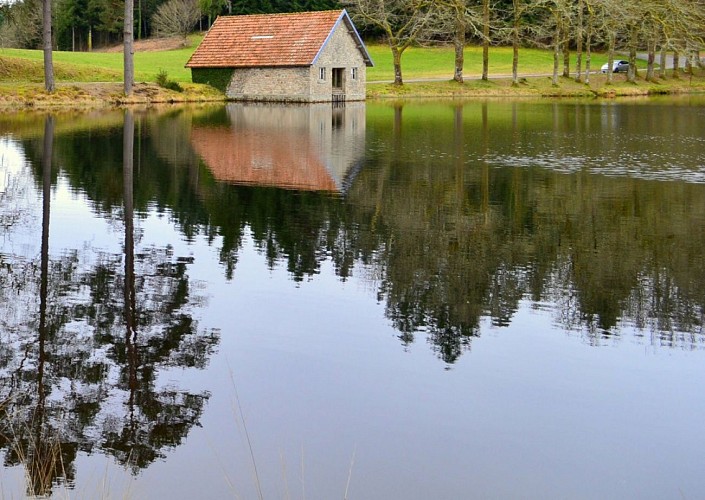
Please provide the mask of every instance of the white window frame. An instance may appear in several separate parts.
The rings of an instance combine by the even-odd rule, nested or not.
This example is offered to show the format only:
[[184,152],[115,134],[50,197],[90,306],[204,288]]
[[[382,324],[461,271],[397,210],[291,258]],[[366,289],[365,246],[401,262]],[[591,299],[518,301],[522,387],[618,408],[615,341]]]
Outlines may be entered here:
[[319,80],[324,81],[326,80],[326,69],[325,67],[321,67],[320,69],[319,67]]
[[356,67],[352,67],[351,70],[351,79],[353,80],[357,80],[358,78],[358,68]]

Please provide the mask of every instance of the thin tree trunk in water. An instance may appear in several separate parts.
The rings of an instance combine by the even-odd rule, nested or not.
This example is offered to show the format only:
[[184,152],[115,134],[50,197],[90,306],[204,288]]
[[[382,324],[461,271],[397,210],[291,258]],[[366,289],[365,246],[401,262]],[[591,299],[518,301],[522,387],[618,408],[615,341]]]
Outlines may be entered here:
[[583,0],[579,0],[578,2],[576,26],[576,64],[575,81],[580,82],[582,78],[582,60],[583,38]]
[[390,43],[391,48],[393,56],[394,78],[394,85],[403,85],[402,73],[401,64],[401,53],[398,48],[394,45]]
[[34,434],[29,444],[27,471],[27,493],[31,496],[49,496],[51,492],[52,482],[56,469],[56,460],[52,459],[50,447],[51,436],[48,444],[46,434],[44,430],[47,392],[44,376],[47,359],[46,344],[49,333],[48,317],[49,259],[49,243],[52,156],[54,128],[53,117],[48,115],[45,119],[44,130],[42,166],[42,189],[43,201],[40,269],[40,295],[38,339],[38,357],[36,366],[37,404],[31,419],[31,424]]
[[52,47],[53,49],[52,38],[52,11],[51,6],[52,0],[43,0],[43,50],[44,72],[45,90],[48,92],[54,92],[55,88]]
[[488,79],[489,55],[489,41],[490,7],[489,0],[483,0],[482,6],[483,10],[483,57],[482,76],[482,80],[487,81]]
[[124,93],[126,97],[132,94],[134,79],[134,26],[134,0],[125,0],[124,31]]
[[463,83],[464,54],[464,50],[466,38],[465,31],[465,25],[462,19],[456,19],[456,35],[454,39],[455,57],[455,64],[454,79],[456,82]]
[[134,119],[132,111],[128,109],[125,113],[123,133],[123,175],[125,232],[124,251],[125,255],[124,266],[125,281],[124,288],[124,308],[126,332],[125,337],[129,368],[130,408],[131,413],[134,402],[134,396],[137,391],[137,361],[136,340],[137,336],[136,309],[135,271],[134,254],[134,203],[133,199],[134,183]]
[[[42,168],[43,176],[43,191],[42,231],[41,242],[41,259],[40,270],[41,274],[40,295],[40,325],[39,329],[40,341],[46,337],[46,318],[48,287],[49,245],[50,209],[51,187],[51,172],[53,151],[54,117],[50,115],[45,118],[43,144]],[[44,385],[40,383],[40,387]]]

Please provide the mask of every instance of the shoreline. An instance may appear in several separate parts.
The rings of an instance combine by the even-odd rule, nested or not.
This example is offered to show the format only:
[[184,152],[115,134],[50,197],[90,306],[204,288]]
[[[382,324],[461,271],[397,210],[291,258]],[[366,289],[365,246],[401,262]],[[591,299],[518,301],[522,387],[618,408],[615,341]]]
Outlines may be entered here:
[[[467,77],[463,84],[450,80],[410,80],[402,86],[396,86],[391,83],[367,83],[367,100],[410,99],[463,99],[504,97],[517,98],[556,98],[609,99],[621,97],[647,97],[654,96],[700,94],[705,93],[705,77],[699,76],[683,75],[679,78],[671,78],[649,82],[639,77],[636,83],[627,83],[623,75],[616,75],[612,85],[606,85],[606,75],[596,74],[591,76],[590,85],[561,76],[559,86],[552,86],[548,76],[536,76],[521,78],[518,86],[511,86],[511,79],[503,76],[484,81],[476,77]],[[154,83],[135,83],[132,95],[128,97],[123,96],[123,84],[119,82],[93,83],[81,83],[63,82],[57,83],[55,92],[50,94],[44,91],[43,83],[24,83],[0,82],[0,109],[6,110],[51,109],[87,109],[168,104],[231,102],[222,92],[206,85],[189,83],[182,84],[183,92],[178,92],[160,87]]]

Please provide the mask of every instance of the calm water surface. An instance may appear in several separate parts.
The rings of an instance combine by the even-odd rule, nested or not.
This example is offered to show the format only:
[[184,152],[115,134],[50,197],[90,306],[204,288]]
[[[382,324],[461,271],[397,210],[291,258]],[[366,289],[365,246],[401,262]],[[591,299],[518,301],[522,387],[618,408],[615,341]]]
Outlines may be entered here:
[[3,114],[0,128],[0,497],[51,494],[70,497],[332,499],[586,498],[699,498],[704,495],[705,381],[705,98],[624,102],[448,102],[295,106],[236,105],[70,114]]

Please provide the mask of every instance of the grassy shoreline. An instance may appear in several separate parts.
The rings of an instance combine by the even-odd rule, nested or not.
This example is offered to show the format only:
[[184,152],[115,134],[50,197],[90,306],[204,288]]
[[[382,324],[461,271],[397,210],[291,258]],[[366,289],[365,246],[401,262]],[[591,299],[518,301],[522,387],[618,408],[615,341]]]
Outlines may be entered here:
[[[541,98],[603,98],[700,93],[705,93],[705,71],[696,68],[694,76],[682,73],[675,79],[671,70],[667,78],[651,82],[644,81],[645,70],[640,67],[640,76],[635,83],[627,83],[625,74],[615,74],[613,83],[607,86],[606,75],[591,73],[589,85],[563,76],[556,87],[551,84],[552,54],[548,51],[524,48],[520,62],[523,75],[518,85],[511,86],[511,49],[504,47],[494,47],[490,55],[490,81],[481,81],[481,54],[478,47],[467,46],[465,70],[466,80],[463,84],[452,81],[453,51],[451,47],[413,47],[405,53],[403,64],[405,85],[397,86],[387,83],[393,76],[391,56],[388,48],[380,43],[367,46],[376,65],[367,71],[367,99],[534,97]],[[193,36],[176,48],[138,52],[136,56],[136,79],[142,82],[135,85],[133,95],[127,99],[122,92],[122,54],[118,52],[79,53],[54,52],[57,92],[48,95],[43,88],[42,52],[37,50],[0,49],[0,109],[90,108],[169,103],[222,102],[228,100],[222,93],[208,86],[190,83],[190,73],[183,66],[201,37]],[[180,83],[185,91],[177,92],[162,88],[153,82],[159,70],[165,71],[172,80]],[[594,54],[593,67],[599,69],[605,54]]]
[[[367,100],[410,99],[430,98],[447,99],[495,98],[501,97],[568,98],[596,98],[645,97],[659,95],[705,94],[705,78],[700,77],[671,79],[648,82],[640,79],[634,84],[619,81],[611,85],[600,83],[588,86],[563,77],[559,86],[553,87],[546,77],[524,77],[518,86],[512,86],[509,78],[492,79],[488,82],[471,78],[462,84],[452,81],[428,81],[407,83],[400,87],[387,83],[367,84]],[[225,95],[209,86],[197,84],[182,84],[184,92],[177,92],[162,88],[153,83],[136,83],[132,97],[124,97],[122,83],[107,82],[103,83],[58,83],[55,93],[50,94],[45,91],[42,84],[34,83],[12,84],[0,83],[0,109],[39,109],[62,108],[85,109],[107,107],[185,103],[224,102],[228,101]]]

